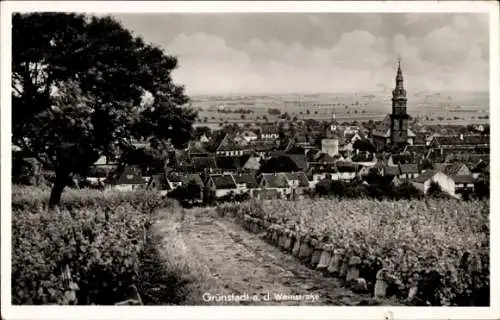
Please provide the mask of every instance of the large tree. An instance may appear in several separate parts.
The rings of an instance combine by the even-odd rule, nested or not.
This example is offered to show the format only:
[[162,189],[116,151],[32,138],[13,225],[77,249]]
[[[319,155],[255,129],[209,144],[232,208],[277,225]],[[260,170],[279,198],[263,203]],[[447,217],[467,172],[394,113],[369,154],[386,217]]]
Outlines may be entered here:
[[12,138],[14,143],[38,159],[44,167],[54,170],[56,176],[49,202],[50,207],[58,204],[62,191],[73,174],[83,172],[101,155],[119,156],[124,147],[129,146],[132,139],[146,139],[152,137],[161,140],[170,140],[175,146],[184,145],[191,137],[196,112],[185,106],[188,101],[183,88],[172,82],[171,73],[177,66],[177,60],[156,46],[144,43],[142,39],[134,36],[113,18],[60,13],[13,14],[12,41]]

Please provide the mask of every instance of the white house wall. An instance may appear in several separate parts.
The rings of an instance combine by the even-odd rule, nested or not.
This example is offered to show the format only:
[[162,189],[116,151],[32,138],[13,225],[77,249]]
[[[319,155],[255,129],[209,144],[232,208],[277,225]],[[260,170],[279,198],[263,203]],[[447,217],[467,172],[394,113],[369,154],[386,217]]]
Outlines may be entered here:
[[215,196],[218,198],[224,197],[232,193],[234,194],[237,191],[234,189],[218,189],[216,190],[215,191]]
[[451,178],[440,172],[438,172],[432,177],[432,181],[438,183],[443,191],[451,195],[455,195],[455,183]]

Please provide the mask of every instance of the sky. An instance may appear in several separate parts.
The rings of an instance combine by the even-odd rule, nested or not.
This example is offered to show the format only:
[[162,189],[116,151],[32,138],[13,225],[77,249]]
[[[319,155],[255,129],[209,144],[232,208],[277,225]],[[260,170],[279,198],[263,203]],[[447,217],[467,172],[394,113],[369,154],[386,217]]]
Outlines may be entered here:
[[148,42],[160,46],[166,53],[177,57],[180,64],[173,74],[174,81],[185,86],[187,93],[191,95],[218,94],[328,93],[351,92],[388,92],[393,87],[398,57],[400,57],[407,90],[411,92],[432,91],[489,91],[489,23],[487,14],[479,13],[249,13],[182,13],[170,14],[161,13],[157,14],[113,14],[125,27]]

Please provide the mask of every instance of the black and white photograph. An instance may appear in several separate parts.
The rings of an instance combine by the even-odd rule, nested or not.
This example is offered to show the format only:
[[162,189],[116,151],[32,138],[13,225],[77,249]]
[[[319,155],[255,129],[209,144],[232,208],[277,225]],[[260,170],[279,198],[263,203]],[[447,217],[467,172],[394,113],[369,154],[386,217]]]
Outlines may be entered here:
[[[154,313],[155,319],[175,317],[175,306],[217,307],[221,319],[226,309],[236,318],[284,317],[276,308],[254,313],[245,307],[287,307],[286,317],[328,318],[341,317],[341,313],[308,307],[355,307],[331,309],[345,312],[356,310],[356,318],[425,319],[431,310],[445,310],[482,319],[498,319],[498,286],[490,230],[499,220],[490,199],[495,179],[489,180],[495,153],[493,140],[498,112],[498,5],[495,1],[451,3],[444,9],[429,0],[432,9],[420,11],[392,3],[370,3],[372,12],[326,1],[310,5],[282,2],[251,9],[251,3],[211,5],[209,1],[196,5],[162,2],[75,2],[47,3],[38,10],[36,3],[2,2],[2,318],[26,319],[26,307],[86,306],[89,313],[69,309],[66,318],[105,316],[91,307],[108,306],[107,318],[148,318],[147,306],[167,307]],[[191,315],[183,308],[183,318],[207,318],[211,309]],[[43,312],[31,311],[28,318],[53,318]]]

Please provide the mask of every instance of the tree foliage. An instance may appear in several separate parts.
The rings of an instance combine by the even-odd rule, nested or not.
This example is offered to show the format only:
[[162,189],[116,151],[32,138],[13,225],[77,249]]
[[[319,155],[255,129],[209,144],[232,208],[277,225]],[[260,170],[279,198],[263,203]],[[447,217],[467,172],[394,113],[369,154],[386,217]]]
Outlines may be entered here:
[[152,137],[163,140],[169,139],[175,145],[183,145],[190,139],[196,112],[183,106],[188,102],[183,87],[172,83],[171,72],[177,67],[177,59],[164,53],[161,49],[145,43],[141,38],[135,37],[118,22],[110,17],[92,17],[79,14],[53,13],[30,13],[13,15],[12,72],[12,124],[13,142],[39,160],[43,166],[55,171],[56,179],[49,204],[57,204],[68,177],[75,173],[83,172],[102,155],[120,156],[124,146],[129,145],[132,138],[138,139]]
[[367,152],[374,153],[376,152],[376,148],[369,140],[365,139],[360,139],[362,140],[356,140],[353,144],[353,148],[362,152]]
[[259,172],[262,173],[288,172],[294,172],[299,171],[297,166],[295,162],[291,158],[287,156],[280,156],[278,157],[273,157],[263,163],[261,167]]

